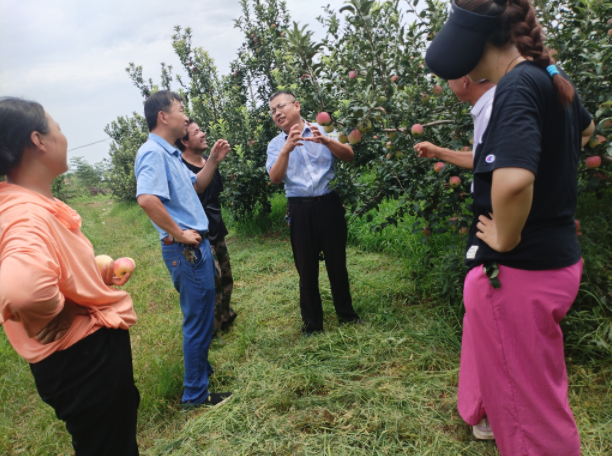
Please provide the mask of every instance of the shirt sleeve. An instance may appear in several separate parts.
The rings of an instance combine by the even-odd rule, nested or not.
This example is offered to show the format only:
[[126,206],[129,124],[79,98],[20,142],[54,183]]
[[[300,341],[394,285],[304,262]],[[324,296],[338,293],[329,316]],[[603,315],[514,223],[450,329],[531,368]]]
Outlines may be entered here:
[[580,100],[578,100],[580,112],[581,131],[583,131],[587,129],[590,125],[592,121],[592,118],[590,114],[582,104]]
[[165,201],[169,200],[170,196],[165,164],[162,156],[160,152],[155,150],[145,150],[140,152],[142,155],[137,158],[137,163],[135,168],[137,183],[137,197],[143,194],[149,194],[154,195]]
[[[61,276],[59,259],[51,241],[40,228],[39,224],[35,224],[22,216],[21,220],[7,229],[2,241],[0,263],[0,325],[9,320],[21,322],[28,337],[33,337],[63,310],[65,299],[59,288],[59,284]],[[34,229],[34,224],[39,228]]]
[[182,162],[189,177],[191,181],[192,185],[195,185],[197,181],[197,174],[194,173],[185,162],[181,159],[181,163]]
[[267,154],[266,169],[269,174],[273,165],[274,165],[280,154],[281,147],[279,146],[279,142],[278,138],[274,138],[269,144],[267,150]]
[[478,162],[475,166],[475,173],[487,173],[499,168],[512,167],[523,168],[537,174],[541,151],[541,117],[535,93],[527,86],[516,81],[515,83],[505,86],[501,91],[499,86],[495,95],[494,107],[485,137],[483,148],[479,155]]

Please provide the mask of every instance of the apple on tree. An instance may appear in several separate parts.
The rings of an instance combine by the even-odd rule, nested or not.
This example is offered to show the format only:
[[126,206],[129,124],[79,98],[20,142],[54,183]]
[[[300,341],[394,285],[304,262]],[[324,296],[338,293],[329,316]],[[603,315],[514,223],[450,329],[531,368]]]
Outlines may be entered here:
[[461,179],[457,176],[452,176],[449,181],[450,186],[454,188],[458,187],[461,183]]
[[356,79],[357,77],[357,72],[353,70],[352,70],[350,71],[349,72],[349,79]]
[[601,165],[602,161],[601,157],[599,156],[591,156],[586,159],[586,164],[587,168],[591,168],[590,169],[599,167]]
[[437,85],[435,85],[432,90],[432,93],[437,96],[442,94],[443,93],[443,89],[441,86]]
[[355,144],[360,142],[361,140],[361,132],[357,129],[355,129],[350,132],[348,136],[348,140],[350,144]]
[[327,126],[331,124],[331,118],[328,112],[321,112],[317,114],[316,119],[316,123],[323,126]]
[[444,167],[445,165],[445,163],[441,162],[436,162],[434,165],[434,170],[436,173],[440,173]]
[[414,124],[411,129],[411,132],[413,136],[421,136],[423,133],[423,125],[419,124]]
[[345,144],[349,142],[348,136],[344,134],[340,134],[338,138],[338,141],[343,144]]

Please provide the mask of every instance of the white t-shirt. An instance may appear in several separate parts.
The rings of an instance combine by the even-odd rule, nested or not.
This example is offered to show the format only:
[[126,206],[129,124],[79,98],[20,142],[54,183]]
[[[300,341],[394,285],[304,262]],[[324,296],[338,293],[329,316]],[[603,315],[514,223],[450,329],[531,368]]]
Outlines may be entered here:
[[[470,114],[473,118],[474,123],[473,150],[473,156],[475,156],[477,146],[482,143],[482,139],[489,123],[491,116],[496,87],[493,87],[482,95],[481,97],[471,110]],[[471,190],[473,194],[473,182],[472,184]]]

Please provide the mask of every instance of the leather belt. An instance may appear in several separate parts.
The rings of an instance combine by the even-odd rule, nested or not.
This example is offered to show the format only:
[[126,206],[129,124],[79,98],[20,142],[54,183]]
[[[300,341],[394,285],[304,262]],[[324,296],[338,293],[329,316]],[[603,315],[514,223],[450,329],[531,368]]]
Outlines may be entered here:
[[323,195],[315,197],[288,197],[288,203],[318,203],[324,201],[333,199],[338,198],[337,194],[333,191]]
[[[170,235],[169,235],[161,240],[164,245],[173,245],[175,242],[174,238]],[[202,238],[202,240],[208,239],[209,238],[209,234],[208,230],[203,232],[198,232]],[[184,245],[189,245],[185,244],[179,243],[177,244]],[[192,245],[192,244],[188,244],[190,245]]]

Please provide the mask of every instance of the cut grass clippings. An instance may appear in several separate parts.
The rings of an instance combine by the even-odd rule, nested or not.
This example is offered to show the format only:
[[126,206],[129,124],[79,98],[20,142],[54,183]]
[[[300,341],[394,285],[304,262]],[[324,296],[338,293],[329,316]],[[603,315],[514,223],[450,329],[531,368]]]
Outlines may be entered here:
[[[138,206],[96,200],[72,204],[83,217],[83,231],[92,241],[98,254],[135,257],[138,269],[125,288],[132,294],[139,321],[131,331],[136,381],[141,393],[138,436],[142,455],[214,455],[498,455],[494,442],[476,442],[456,411],[460,343],[433,302],[415,304],[414,291],[402,258],[395,255],[364,251],[352,246],[348,250],[348,266],[355,309],[367,323],[360,326],[337,325],[327,276],[322,262],[320,283],[325,315],[325,333],[309,338],[300,337],[298,278],[286,234],[247,236],[234,226],[228,242],[235,282],[232,304],[239,315],[234,326],[214,339],[209,354],[216,373],[211,378],[211,391],[234,391],[234,397],[223,406],[182,412],[178,406],[182,390],[181,314],[177,295],[161,258],[157,234]],[[65,427],[37,395],[28,364],[18,357],[2,332],[0,339],[0,454],[55,455],[73,453]],[[580,430],[584,455],[612,454],[612,367],[574,363],[569,365],[570,401]]]

